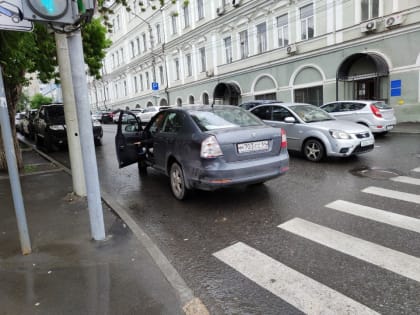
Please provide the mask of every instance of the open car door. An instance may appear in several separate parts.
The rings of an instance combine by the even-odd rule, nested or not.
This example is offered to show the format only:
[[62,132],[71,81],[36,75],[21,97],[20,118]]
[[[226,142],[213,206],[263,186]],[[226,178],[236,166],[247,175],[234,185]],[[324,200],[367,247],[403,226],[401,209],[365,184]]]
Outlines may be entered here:
[[133,164],[137,162],[139,157],[140,145],[142,130],[141,124],[139,120],[132,112],[126,111],[120,111],[119,116],[117,128],[117,132],[115,138],[115,145],[118,162],[120,168]]

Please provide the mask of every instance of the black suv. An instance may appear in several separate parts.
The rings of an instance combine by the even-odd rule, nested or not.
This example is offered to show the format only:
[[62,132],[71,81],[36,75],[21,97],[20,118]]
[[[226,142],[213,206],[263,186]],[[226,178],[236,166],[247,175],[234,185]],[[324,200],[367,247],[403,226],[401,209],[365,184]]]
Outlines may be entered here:
[[[53,150],[54,146],[59,146],[67,144],[67,138],[64,114],[64,106],[61,104],[51,104],[47,105],[42,105],[33,121],[35,143],[38,148],[43,145],[46,151],[49,152]],[[95,145],[101,145],[101,141],[103,134],[102,125],[97,121],[93,123],[93,129]]]

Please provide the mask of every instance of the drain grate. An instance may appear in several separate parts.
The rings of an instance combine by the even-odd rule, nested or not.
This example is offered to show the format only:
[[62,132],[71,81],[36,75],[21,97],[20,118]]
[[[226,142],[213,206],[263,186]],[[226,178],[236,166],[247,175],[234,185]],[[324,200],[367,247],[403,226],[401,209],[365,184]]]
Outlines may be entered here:
[[385,169],[373,167],[360,167],[362,168],[358,168],[351,170],[350,169],[350,173],[356,176],[362,177],[366,177],[374,179],[389,179],[393,177],[401,176],[402,175],[399,171],[391,169]]

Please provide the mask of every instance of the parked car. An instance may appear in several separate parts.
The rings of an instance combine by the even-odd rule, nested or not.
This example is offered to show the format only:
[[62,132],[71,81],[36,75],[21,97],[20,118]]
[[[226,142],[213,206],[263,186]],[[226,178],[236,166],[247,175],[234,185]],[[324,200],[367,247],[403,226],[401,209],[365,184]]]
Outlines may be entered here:
[[23,119],[24,115],[24,113],[20,112],[19,112],[15,114],[15,127],[16,131],[21,132],[21,119]]
[[34,130],[33,121],[35,117],[38,110],[36,109],[32,109],[27,111],[22,119],[21,118],[20,124],[20,128],[21,132],[24,136],[29,138],[32,139],[34,138]]
[[[33,126],[34,124],[34,137],[36,146],[40,147],[42,144],[47,152],[53,151],[54,146],[66,145],[67,141],[67,138],[64,114],[64,106],[61,104],[50,104],[41,106],[34,119]],[[92,121],[95,145],[101,145],[101,142],[103,134],[101,123],[97,120]]]
[[146,124],[150,121],[152,117],[160,111],[166,109],[170,108],[170,106],[151,106],[146,108],[145,108],[143,112],[142,113],[138,113],[137,117],[139,117],[141,121],[141,123],[145,125]]
[[97,111],[92,113],[92,120],[97,120],[102,123],[104,124],[113,122],[113,113],[109,111]]
[[125,112],[132,117],[127,120],[128,124],[122,124],[123,113],[121,112],[115,139],[117,156],[120,168],[137,162],[140,174],[147,174],[147,167],[152,167],[169,176],[171,189],[174,196],[181,201],[191,189],[213,190],[224,187],[247,184],[259,184],[283,174],[288,170],[289,159],[284,129],[272,128],[250,113],[236,106],[222,105],[189,105],[181,107],[172,107],[156,114],[143,130],[137,117],[133,113]]
[[246,110],[249,110],[257,106],[265,104],[278,103],[282,103],[282,101],[272,100],[251,100],[253,101],[245,102],[239,105],[242,108]]
[[365,126],[349,121],[339,121],[323,110],[313,105],[298,103],[284,103],[280,104],[273,104],[261,105],[251,109],[251,112],[263,120],[271,126],[283,128],[286,132],[289,150],[302,152],[307,159],[314,162],[318,162],[327,156],[345,157],[356,154],[364,153],[373,150],[374,146],[374,138],[370,130]]
[[321,106],[321,108],[336,118],[339,119],[352,121],[361,124],[366,125],[374,133],[386,133],[394,128],[396,124],[396,119],[393,108],[382,101],[364,100],[353,100],[349,101],[338,101],[325,104]]

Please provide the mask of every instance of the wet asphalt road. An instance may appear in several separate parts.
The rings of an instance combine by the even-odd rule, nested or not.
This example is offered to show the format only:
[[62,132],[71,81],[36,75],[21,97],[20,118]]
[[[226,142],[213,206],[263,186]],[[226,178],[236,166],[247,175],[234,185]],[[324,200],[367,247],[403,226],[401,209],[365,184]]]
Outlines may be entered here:
[[[420,258],[420,234],[415,232],[329,209],[325,205],[337,200],[343,200],[385,210],[414,218],[420,219],[420,204],[372,195],[361,191],[371,186],[418,194],[419,186],[400,183],[389,180],[389,176],[400,175],[420,178],[420,174],[411,170],[420,167],[420,135],[391,134],[377,139],[375,151],[360,156],[343,159],[331,159],[319,164],[311,163],[296,155],[291,155],[289,172],[284,176],[268,182],[262,186],[228,189],[215,192],[196,192],[185,202],[176,201],[171,195],[168,178],[151,170],[146,178],[139,178],[136,164],[118,170],[114,145],[115,125],[104,125],[103,146],[96,149],[102,190],[113,196],[153,239],[193,290],[204,302],[211,314],[301,314],[298,309],[257,284],[215,257],[214,253],[238,242],[244,243],[308,277],[380,313],[387,314],[420,314],[420,283],[414,280],[340,252],[279,228],[279,225],[296,217],[414,257]],[[50,154],[56,159],[68,165],[67,152],[61,151]],[[360,176],[360,169],[368,176]]]

